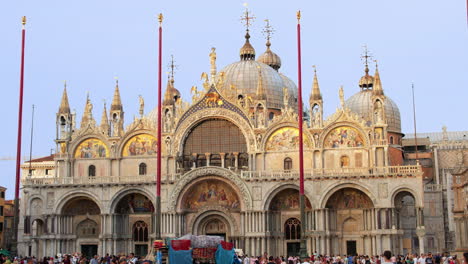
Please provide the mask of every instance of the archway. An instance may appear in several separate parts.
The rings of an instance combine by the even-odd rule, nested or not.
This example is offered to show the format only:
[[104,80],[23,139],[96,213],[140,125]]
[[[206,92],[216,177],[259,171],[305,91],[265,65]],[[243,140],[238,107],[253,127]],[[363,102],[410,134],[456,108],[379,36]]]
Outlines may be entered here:
[[366,223],[368,219],[367,212],[375,206],[369,196],[360,190],[347,187],[335,191],[328,199],[326,203],[326,207],[328,210],[328,216],[327,214],[328,223],[325,223],[329,232],[337,234],[338,235],[331,238],[331,247],[330,252],[337,254],[355,254],[359,252],[369,253],[370,246],[369,248],[370,241],[365,240],[364,235],[368,233]]
[[[116,244],[117,252],[126,252],[130,249],[138,256],[145,256],[147,253],[150,246],[150,241],[149,234],[153,232],[152,221],[153,223],[154,206],[151,200],[144,194],[135,192],[131,192],[123,195],[116,200],[115,207],[111,209],[114,211],[113,226],[113,232],[117,239]],[[126,243],[124,239],[132,236],[133,239]]]
[[78,251],[88,257],[92,257],[98,253],[98,248],[100,244],[99,237],[101,233],[100,227],[101,225],[101,210],[97,204],[88,197],[82,196],[78,196],[67,201],[62,208],[61,215],[59,221],[60,227],[59,229],[65,234],[75,235],[75,239],[73,239],[72,248],[66,243],[63,244],[64,251],[71,252]]
[[31,224],[31,234],[34,239],[33,238],[32,254],[40,258],[42,257],[44,246],[44,241],[45,240],[40,237],[45,233],[46,233],[44,229],[45,227],[44,222],[40,219],[35,219]]
[[222,238],[226,241],[230,241],[229,240],[231,236],[231,228],[229,222],[222,216],[218,214],[207,215],[204,219],[202,219],[199,224],[198,227],[193,227],[197,229],[196,233],[200,235],[208,235],[224,237]]
[[418,252],[419,248],[419,240],[416,233],[417,224],[416,200],[413,194],[407,191],[401,191],[395,195],[394,200],[395,211],[396,217],[396,228],[402,230],[403,230],[402,240],[403,242],[402,248],[404,253]]
[[[296,186],[283,186],[272,193],[269,202],[267,199],[267,211],[269,222],[268,230],[271,235],[270,240],[272,241],[269,251],[284,255],[293,256],[298,255],[300,247],[300,241],[302,228],[306,231],[306,226],[303,226],[300,220],[299,190],[294,187]],[[312,210],[312,206],[308,197],[305,197],[306,218],[311,218],[313,213]],[[312,226],[311,222],[308,227]]]

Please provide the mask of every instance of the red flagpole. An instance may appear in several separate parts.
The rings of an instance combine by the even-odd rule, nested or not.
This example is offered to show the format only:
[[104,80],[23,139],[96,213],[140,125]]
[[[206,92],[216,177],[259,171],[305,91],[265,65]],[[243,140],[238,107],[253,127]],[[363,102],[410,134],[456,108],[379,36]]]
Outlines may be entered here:
[[297,37],[298,59],[298,108],[299,116],[298,114],[299,124],[299,163],[300,185],[300,195],[304,195],[304,178],[303,155],[303,114],[302,91],[302,84],[301,61],[301,44],[300,11],[298,11],[297,18],[298,18],[297,31]]
[[159,22],[159,38],[158,61],[158,97],[157,108],[158,106],[157,115],[157,158],[156,193],[156,238],[161,240],[161,150],[162,152],[161,144],[162,146],[161,133],[162,128],[161,123],[161,108],[162,70],[162,27],[163,15],[159,14],[158,18]]
[[[22,119],[23,105],[24,71],[25,47],[25,35],[26,31],[25,28],[26,22],[26,18],[24,15],[22,18],[22,38],[21,55],[20,76],[19,99],[18,122],[17,147],[16,166],[15,194],[15,207],[14,218],[15,242],[17,247],[18,232],[19,212],[19,200],[20,178],[21,152],[22,138]],[[16,247],[15,252],[17,248]]]
[[301,31],[300,22],[301,14],[299,10],[297,13],[297,18],[298,22],[297,27],[297,38],[298,60],[298,109],[299,143],[299,164],[300,196],[299,194],[300,209],[301,231],[300,254],[300,258],[305,258],[307,255],[306,243],[305,238],[306,219],[305,214],[305,205],[304,182],[304,175],[303,152],[303,114],[302,91],[302,84],[301,61]]

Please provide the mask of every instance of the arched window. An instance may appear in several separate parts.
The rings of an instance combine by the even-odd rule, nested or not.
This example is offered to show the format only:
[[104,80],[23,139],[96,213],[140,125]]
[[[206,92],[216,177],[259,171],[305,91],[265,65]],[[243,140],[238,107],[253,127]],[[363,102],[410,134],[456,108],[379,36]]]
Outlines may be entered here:
[[88,175],[89,177],[93,177],[96,176],[96,167],[94,165],[90,165],[88,168]]
[[[195,162],[197,167],[207,166],[207,160],[210,159],[210,165],[213,166],[212,160],[216,164],[220,164],[216,155],[220,155],[222,153],[239,153],[239,167],[243,166],[240,157],[243,153],[247,154],[247,143],[241,130],[234,124],[226,120],[220,119],[211,119],[198,123],[190,132],[184,142],[183,159],[184,170],[190,170]],[[205,153],[210,153],[211,157],[205,157]],[[235,166],[232,161],[228,166],[234,167]],[[230,160],[233,160],[233,156],[229,155]],[[226,154],[226,159],[229,157]]]
[[248,167],[248,160],[249,158],[247,153],[241,153],[239,156],[238,165],[240,169],[247,169]]
[[390,143],[390,144],[394,144],[394,140],[393,136],[390,136],[390,141],[389,139]]
[[274,116],[275,116],[273,112],[270,112],[269,115],[269,120],[273,120]]
[[146,175],[147,173],[147,165],[144,163],[140,163],[139,166],[139,175]]
[[222,163],[221,160],[221,156],[218,154],[213,154],[212,156],[211,154],[210,161],[210,166],[214,166],[221,167]]
[[148,226],[145,222],[141,221],[137,221],[133,226],[133,240],[136,242],[147,242],[148,240]]
[[284,227],[285,229],[285,239],[288,240],[297,240],[301,238],[301,226],[300,221],[296,218],[289,218],[286,222]]
[[291,170],[292,168],[292,159],[288,157],[284,159],[284,170]]

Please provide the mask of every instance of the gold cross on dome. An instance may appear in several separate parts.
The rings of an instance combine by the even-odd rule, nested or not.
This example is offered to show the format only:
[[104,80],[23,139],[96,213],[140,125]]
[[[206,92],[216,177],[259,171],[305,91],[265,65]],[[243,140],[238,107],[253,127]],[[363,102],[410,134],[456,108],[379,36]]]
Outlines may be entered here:
[[241,21],[243,21],[245,26],[246,26],[246,29],[249,30],[249,27],[252,23],[255,18],[254,16],[249,16],[252,14],[250,14],[248,9],[247,6],[243,16],[241,17]]
[[366,66],[368,66],[368,63],[369,59],[373,58],[373,57],[370,53],[368,49],[367,45],[365,45],[363,46],[364,50],[364,55],[361,56],[361,59],[364,60]]
[[264,21],[266,22],[266,26],[265,27],[262,31],[263,33],[266,37],[268,41],[269,41],[271,37],[275,31],[273,27],[270,24],[270,23],[269,19],[265,19]]
[[173,80],[174,76],[174,75],[177,69],[178,69],[178,65],[175,64],[174,57],[175,56],[171,55],[171,61],[169,65],[168,64],[168,68],[170,71],[170,75]]

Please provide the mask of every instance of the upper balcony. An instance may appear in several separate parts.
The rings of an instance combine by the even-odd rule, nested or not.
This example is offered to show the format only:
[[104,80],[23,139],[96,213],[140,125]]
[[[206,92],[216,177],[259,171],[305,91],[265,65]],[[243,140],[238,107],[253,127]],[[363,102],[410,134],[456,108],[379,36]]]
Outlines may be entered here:
[[[420,165],[410,165],[408,166],[393,166],[365,168],[350,168],[328,169],[305,169],[304,174],[305,180],[312,180],[319,179],[323,180],[332,179],[355,178],[371,178],[394,177],[417,177],[422,175],[422,169]],[[23,186],[62,185],[90,185],[113,184],[154,184],[156,179],[155,174],[140,176],[108,176],[86,177],[23,177],[22,182]],[[245,181],[275,181],[295,179],[299,179],[299,171],[295,170],[267,171],[259,171],[231,170]],[[172,184],[184,176],[184,174],[176,173],[172,174],[162,174],[162,184]]]

